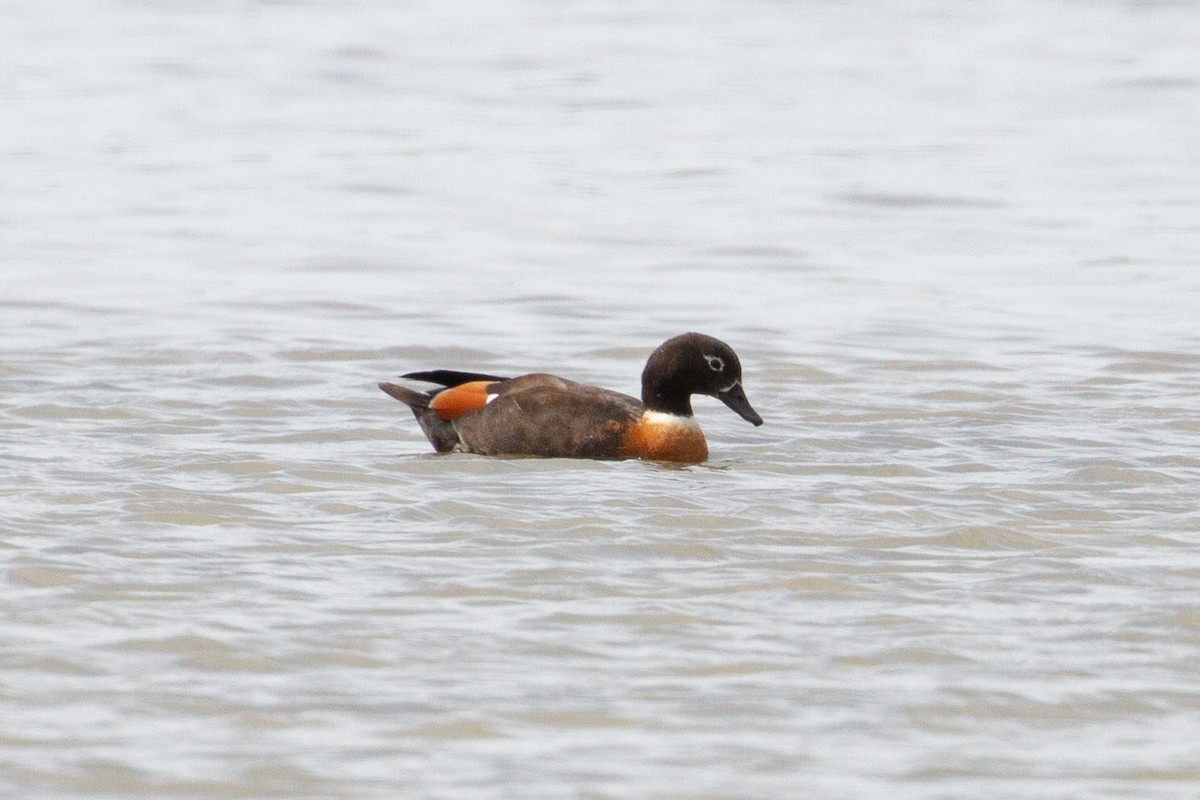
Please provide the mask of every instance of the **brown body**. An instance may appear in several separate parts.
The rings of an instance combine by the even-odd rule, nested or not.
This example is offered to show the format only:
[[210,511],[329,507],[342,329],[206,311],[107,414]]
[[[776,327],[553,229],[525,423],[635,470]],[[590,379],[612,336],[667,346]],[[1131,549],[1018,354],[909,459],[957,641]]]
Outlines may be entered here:
[[[707,445],[702,432],[692,419],[675,421],[668,414],[646,413],[642,403],[631,396],[538,373],[503,382],[470,381],[434,394],[422,416],[432,415],[451,429],[457,441],[446,441],[444,449],[488,455],[522,454],[549,457],[578,457],[595,459],[626,458],[697,463],[707,459]],[[413,399],[409,390],[387,382],[380,387],[402,401]]]

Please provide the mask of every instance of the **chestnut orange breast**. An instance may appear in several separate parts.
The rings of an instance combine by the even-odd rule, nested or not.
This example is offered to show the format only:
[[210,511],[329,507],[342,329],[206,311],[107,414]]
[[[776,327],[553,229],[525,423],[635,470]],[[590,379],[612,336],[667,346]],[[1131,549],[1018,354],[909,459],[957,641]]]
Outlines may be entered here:
[[618,451],[618,457],[684,463],[700,463],[707,459],[708,451],[706,440],[700,428],[693,418],[651,411],[645,411],[642,417],[627,427]]

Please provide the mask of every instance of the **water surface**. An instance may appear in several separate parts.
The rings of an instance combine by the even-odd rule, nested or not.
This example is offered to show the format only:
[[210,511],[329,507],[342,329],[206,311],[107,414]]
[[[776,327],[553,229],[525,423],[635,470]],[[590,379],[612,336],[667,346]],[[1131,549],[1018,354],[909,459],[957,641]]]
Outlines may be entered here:
[[[1200,102],[1200,11],[1194,2],[824,3],[385,3],[76,3],[71,10],[8,2],[1,34],[0,243],[0,616],[0,793],[12,797],[613,798],[1194,798],[1200,790],[1200,557],[1200,334]],[[695,402],[713,458],[699,467],[433,455],[408,413],[374,386],[410,369],[445,367],[509,374],[540,369],[634,393],[645,356],[665,338],[692,328],[722,337],[740,352],[749,396],[768,424],[755,429],[710,399]]]

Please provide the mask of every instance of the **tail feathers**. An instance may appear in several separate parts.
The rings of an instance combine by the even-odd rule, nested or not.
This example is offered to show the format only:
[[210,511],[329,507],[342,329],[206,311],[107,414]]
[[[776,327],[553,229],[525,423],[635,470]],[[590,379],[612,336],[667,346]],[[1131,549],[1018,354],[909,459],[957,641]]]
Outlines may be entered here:
[[384,392],[408,406],[414,415],[427,438],[437,451],[442,453],[454,450],[460,441],[456,430],[451,422],[440,418],[430,407],[431,400],[436,391],[425,394],[391,383],[383,382],[378,385]]
[[378,384],[381,390],[418,412],[429,408],[431,396],[388,382],[382,382]]
[[508,380],[506,378],[485,374],[441,369],[437,370],[413,372],[405,374],[399,377],[407,379],[433,383],[448,387],[454,387],[464,383],[480,381],[497,382]]

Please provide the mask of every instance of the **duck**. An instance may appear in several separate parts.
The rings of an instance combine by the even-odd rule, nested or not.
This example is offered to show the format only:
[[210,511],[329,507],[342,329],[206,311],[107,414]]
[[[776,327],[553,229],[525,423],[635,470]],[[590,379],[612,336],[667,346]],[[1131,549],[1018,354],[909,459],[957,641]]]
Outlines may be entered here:
[[764,423],[745,395],[740,359],[727,343],[708,335],[690,331],[667,340],[650,354],[641,377],[641,398],[543,373],[534,373],[508,378],[489,374],[442,369],[405,373],[401,379],[434,384],[438,387],[423,392],[391,382],[380,382],[378,388],[408,407],[437,453],[463,452],[491,456],[530,456],[589,459],[631,459],[688,464],[705,462],[709,453],[706,439],[693,415],[692,395],[713,396],[756,427]]

